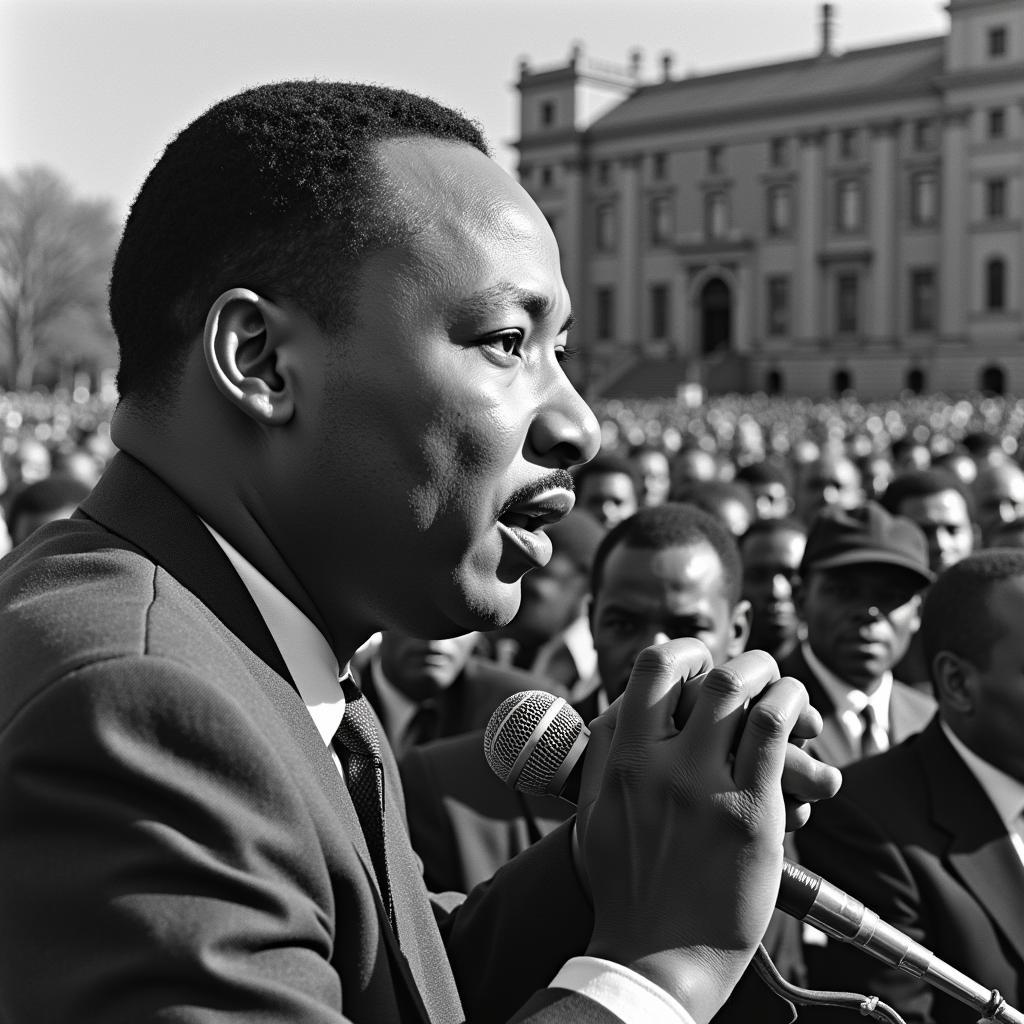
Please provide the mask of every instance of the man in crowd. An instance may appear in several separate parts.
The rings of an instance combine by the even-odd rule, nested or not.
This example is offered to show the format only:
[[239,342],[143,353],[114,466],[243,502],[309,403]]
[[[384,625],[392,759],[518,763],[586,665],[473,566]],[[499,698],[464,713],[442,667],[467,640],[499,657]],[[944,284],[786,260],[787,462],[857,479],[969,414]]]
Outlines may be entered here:
[[[516,613],[522,573],[548,559],[543,527],[571,508],[569,468],[596,453],[598,425],[559,367],[571,318],[551,228],[523,190],[489,159],[476,126],[430,101],[388,88],[312,81],[260,86],[217,104],[178,135],[152,169],[133,206],[113,265],[110,308],[122,355],[113,437],[121,451],[75,517],[46,525],[3,561],[0,585],[0,1018],[20,1022],[398,1021],[653,1019],[658,1013],[704,1024],[727,998],[767,924],[778,880],[788,792],[803,806],[837,782],[788,739],[815,731],[804,689],[749,652],[697,685],[710,660],[700,643],[682,640],[641,656],[620,708],[596,722],[578,819],[527,851],[459,907],[428,898],[402,819],[401,789],[392,753],[345,665],[369,635],[385,628],[438,637],[497,627]],[[681,730],[672,716],[687,683],[696,703]]]
[[892,516],[876,503],[870,502],[856,510],[831,509],[821,512],[810,528],[801,565],[797,605],[806,633],[804,641],[779,665],[781,670],[804,681],[815,707],[821,712],[825,724],[820,735],[810,744],[817,756],[839,767],[877,752],[921,729],[934,712],[934,700],[893,677],[893,667],[899,662],[919,624],[920,593],[933,578],[928,565],[927,545],[921,530],[907,518]]
[[[944,572],[930,590],[923,604],[922,633],[938,701],[938,713],[922,732],[877,757],[846,769],[840,796],[816,808],[809,827],[797,837],[801,861],[865,903],[888,922],[985,987],[994,988],[1014,1007],[1024,1004],[1024,692],[1019,668],[1024,662],[1024,551],[992,551],[973,554]],[[909,1024],[974,1024],[980,1014],[917,977],[891,968],[843,943],[831,941],[810,960],[812,986],[875,994],[898,1010]],[[841,1024],[850,1018],[849,1011],[801,1010],[801,1021]]]
[[473,656],[480,635],[475,632],[451,638],[426,640],[393,629],[382,632],[379,644],[362,660],[358,655],[351,662],[362,692],[376,712],[391,747],[398,756],[412,746],[442,737],[456,735],[484,727],[496,706],[511,693],[541,687],[541,681],[530,673],[496,665],[486,659]]
[[607,530],[634,513],[639,506],[639,488],[632,463],[624,456],[613,453],[602,453],[575,472],[575,482],[578,507],[590,514]]
[[1024,470],[1004,457],[997,462],[981,462],[972,489],[976,519],[981,536],[981,547],[992,547],[993,535],[1001,526],[1024,516]]
[[860,505],[864,499],[862,476],[854,462],[844,454],[830,451],[825,451],[809,461],[797,464],[794,490],[795,512],[805,523],[810,524],[819,511],[826,508],[852,509]]
[[807,531],[803,524],[794,518],[770,518],[756,521],[738,542],[743,566],[742,597],[750,603],[751,627],[748,642],[749,649],[765,650],[780,662],[797,646],[799,623],[794,597],[798,584],[800,564],[805,550]]
[[664,449],[654,443],[644,443],[632,447],[629,452],[629,456],[641,485],[641,506],[648,507],[659,505],[667,501],[671,485],[670,462],[667,454]]
[[[928,544],[929,568],[936,575],[973,552],[976,539],[969,496],[958,480],[945,471],[925,469],[901,473],[890,483],[880,503],[892,514],[905,516],[917,524],[924,533]],[[930,674],[924,654],[920,631],[916,631],[912,638],[907,651],[895,669],[897,677],[931,694]]]
[[792,483],[791,474],[779,463],[764,460],[740,467],[737,471],[735,477],[736,482],[744,484],[749,488],[753,498],[757,519],[774,519],[786,517],[792,513],[794,505],[791,495]]
[[19,544],[30,536],[40,526],[54,520],[71,516],[75,509],[90,493],[91,486],[76,478],[60,475],[52,475],[20,489],[12,501],[7,517],[9,534],[13,545]]
[[734,537],[740,537],[746,532],[755,517],[754,501],[749,489],[745,484],[733,481],[715,480],[691,483],[679,489],[673,500],[679,503],[691,504],[713,516],[726,527]]

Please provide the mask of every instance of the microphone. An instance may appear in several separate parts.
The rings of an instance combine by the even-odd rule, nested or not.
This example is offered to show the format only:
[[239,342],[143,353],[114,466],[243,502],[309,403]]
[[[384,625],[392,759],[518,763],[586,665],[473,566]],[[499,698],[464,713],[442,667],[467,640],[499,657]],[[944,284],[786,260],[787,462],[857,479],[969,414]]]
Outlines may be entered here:
[[[886,922],[860,902],[816,874],[784,858],[777,907],[787,914],[813,925],[835,939],[852,944],[894,968],[920,978],[983,1014],[984,1020],[1012,1024],[1024,1024],[1024,1015],[1005,1002],[998,991],[980,985]],[[484,734],[484,753],[489,766],[502,782],[523,793],[556,796],[577,803],[584,756],[591,733],[577,712],[562,698],[545,691],[526,691],[507,697],[491,716]]]

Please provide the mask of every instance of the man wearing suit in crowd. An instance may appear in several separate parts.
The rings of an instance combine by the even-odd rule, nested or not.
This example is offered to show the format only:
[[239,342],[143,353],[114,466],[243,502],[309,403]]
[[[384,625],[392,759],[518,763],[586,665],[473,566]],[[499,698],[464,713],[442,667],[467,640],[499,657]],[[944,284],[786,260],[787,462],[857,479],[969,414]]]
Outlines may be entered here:
[[910,519],[891,515],[875,502],[868,502],[856,509],[831,508],[822,511],[811,525],[801,565],[797,602],[806,635],[802,643],[780,663],[781,672],[804,680],[812,701],[824,720],[822,732],[810,745],[816,756],[840,768],[921,730],[935,710],[933,698],[893,678],[892,669],[905,652],[919,624],[920,593],[932,579],[924,534]]
[[[636,657],[645,647],[674,637],[695,636],[705,643],[716,665],[743,651],[749,628],[749,604],[740,597],[741,560],[732,536],[715,518],[691,506],[670,503],[642,510],[609,531],[594,556],[591,587],[590,618],[598,660],[598,675],[576,707],[587,721],[623,692]],[[413,845],[424,862],[425,876],[436,888],[464,890],[491,876],[505,861],[553,830],[571,814],[571,806],[555,797],[524,795],[506,788],[486,766],[482,732],[416,748],[408,753],[401,765]],[[792,981],[803,981],[797,923],[777,916],[764,943],[781,971]],[[762,1020],[770,1017],[768,993],[751,980],[729,1001],[717,1019],[744,1021],[752,1011]]]
[[[818,722],[801,686],[749,652],[699,685],[708,653],[691,640],[643,653],[620,710],[596,723],[580,814],[457,907],[429,899],[407,837],[395,759],[345,666],[367,637],[384,628],[445,637],[498,626],[516,612],[521,575],[549,554],[542,527],[572,507],[568,468],[596,453],[598,425],[559,367],[571,318],[556,245],[542,213],[490,158],[476,126],[429,100],[381,87],[314,81],[259,86],[217,104],[180,133],[153,168],[133,206],[113,266],[110,310],[122,353],[113,437],[121,451],[75,517],[44,526],[2,562],[0,585],[0,1019],[35,1022],[449,1022],[499,1019],[609,1021],[629,1018],[707,1021],[741,975],[767,920],[779,875],[787,792],[806,802],[837,783],[788,738],[812,735]],[[696,696],[682,729],[672,719],[685,684]],[[736,714],[759,692],[749,718]]]
[[351,666],[362,692],[376,712],[392,750],[399,759],[409,747],[439,738],[457,735],[484,727],[497,706],[509,695],[528,689],[546,688],[538,676],[512,668],[503,668],[474,654],[480,636],[476,632],[446,639],[430,640],[411,637],[395,629],[382,632],[379,644],[352,660]]
[[[840,796],[816,808],[810,824],[797,838],[801,861],[863,902],[890,923],[987,988],[996,988],[1012,1006],[1024,1002],[1024,692],[1020,671],[1024,660],[1024,551],[992,550],[975,553],[942,573],[924,600],[922,633],[938,700],[938,713],[922,732],[888,751],[846,770]],[[979,1013],[911,975],[893,969],[847,945],[831,941],[814,961],[813,986],[879,995],[911,1024],[973,1024]],[[850,1012],[807,1010],[807,1020],[842,1024]]]

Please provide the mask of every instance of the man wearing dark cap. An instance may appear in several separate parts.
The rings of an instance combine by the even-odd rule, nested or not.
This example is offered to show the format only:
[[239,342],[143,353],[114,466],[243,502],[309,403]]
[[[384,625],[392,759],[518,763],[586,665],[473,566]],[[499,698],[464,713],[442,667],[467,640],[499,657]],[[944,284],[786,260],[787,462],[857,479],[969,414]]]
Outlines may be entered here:
[[934,699],[894,679],[892,669],[904,654],[919,625],[920,592],[932,581],[926,539],[918,526],[903,516],[892,516],[877,503],[868,502],[853,511],[834,508],[822,511],[812,524],[800,570],[801,580],[795,598],[807,634],[801,645],[779,664],[782,673],[801,679],[825,722],[821,734],[809,744],[816,756],[839,767],[881,751],[921,729],[935,711]]

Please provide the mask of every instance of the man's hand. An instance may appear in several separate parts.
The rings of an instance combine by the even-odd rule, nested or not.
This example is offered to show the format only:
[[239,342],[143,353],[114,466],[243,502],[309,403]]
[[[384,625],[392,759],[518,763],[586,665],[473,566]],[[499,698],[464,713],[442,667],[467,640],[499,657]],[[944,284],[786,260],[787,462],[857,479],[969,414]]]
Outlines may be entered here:
[[[705,646],[695,640],[683,638],[642,651],[621,700],[593,723],[579,809],[578,827],[581,856],[594,899],[596,923],[588,953],[628,965],[674,995],[698,1022],[709,1020],[732,990],[766,929],[778,889],[787,812],[782,783],[786,774],[791,818],[806,818],[806,802],[833,794],[838,785],[838,772],[820,765],[789,740],[801,741],[816,734],[822,724],[799,681],[780,678],[774,659],[762,652],[748,652],[715,669]],[[693,705],[680,728],[680,708]]]

